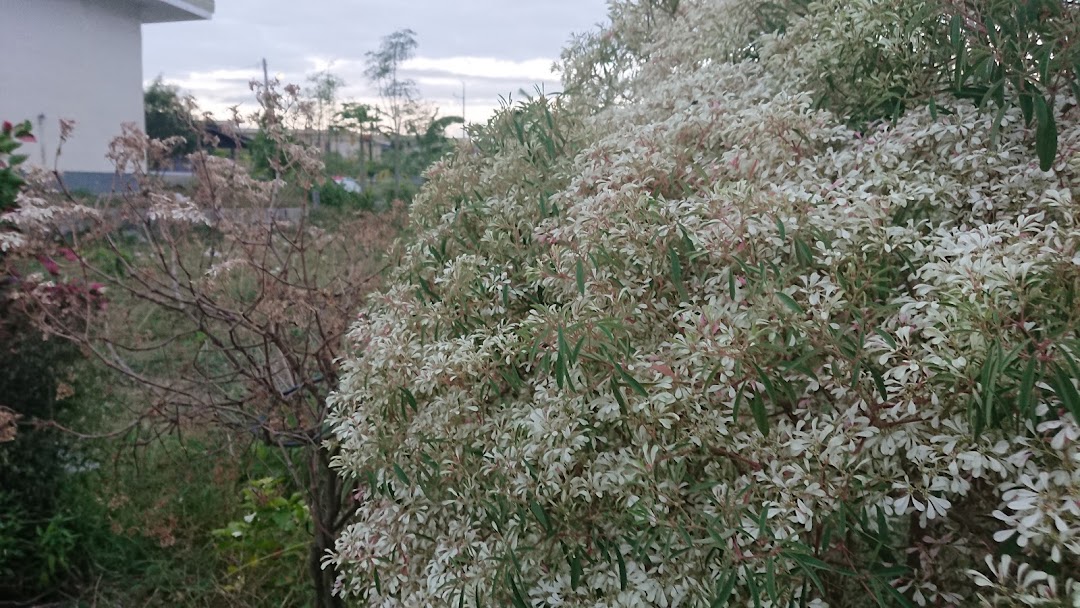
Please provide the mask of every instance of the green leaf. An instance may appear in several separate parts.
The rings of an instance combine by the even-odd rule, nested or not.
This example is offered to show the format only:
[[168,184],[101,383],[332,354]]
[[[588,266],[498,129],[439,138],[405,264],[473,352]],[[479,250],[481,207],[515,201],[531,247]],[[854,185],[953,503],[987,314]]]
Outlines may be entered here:
[[1025,122],[1025,125],[1029,126],[1034,116],[1034,95],[1031,93],[1023,90],[1019,93],[1018,100]]
[[785,227],[783,223],[778,216],[775,220],[776,225],[778,229],[779,236],[782,241],[786,239],[786,231]]
[[575,551],[568,559],[570,568],[571,580],[571,589],[576,590],[580,584],[581,579],[583,572],[580,555]]
[[620,590],[626,591],[627,586],[627,571],[624,559],[620,549],[616,546],[614,550],[618,566],[619,574]]
[[717,593],[714,599],[710,604],[710,608],[725,608],[734,591],[737,580],[737,575],[736,571],[730,571],[718,582],[717,589]]
[[417,412],[418,407],[416,397],[407,389],[401,386],[400,390],[404,399],[406,400],[409,406],[410,406],[414,413]]
[[678,224],[678,227],[681,233],[683,238],[682,242],[684,250],[687,252],[692,254],[697,250],[686,228],[682,224]]
[[1020,413],[1030,418],[1033,411],[1031,400],[1035,380],[1037,356],[1030,356],[1023,372],[1020,386],[1017,398],[1017,408]]
[[763,400],[755,393],[750,400],[750,407],[757,427],[764,437],[769,435],[769,424],[767,414]]
[[613,394],[616,400],[619,405],[621,414],[625,417],[628,416],[628,408],[620,386],[614,376],[613,376],[610,381]]
[[747,587],[749,588],[750,594],[756,608],[761,608],[762,605],[761,598],[757,582],[752,572],[748,572],[746,580]]
[[996,113],[991,127],[990,138],[992,146],[996,146],[1000,137],[1000,128],[1005,115],[1008,109],[1007,105],[1002,104],[999,108]]
[[[799,567],[811,581],[820,593],[824,593],[824,586],[820,578],[816,573],[810,564],[800,559],[800,554],[796,554],[794,555],[790,555],[798,565]],[[815,560],[817,558],[810,558]]]
[[888,334],[879,328],[874,328],[874,332],[879,336],[893,349],[897,349],[897,344],[893,338]]
[[771,401],[775,404],[779,405],[780,403],[779,396],[773,383],[765,372],[755,363],[751,363],[751,364],[757,373],[760,380],[765,387],[765,389]]
[[537,520],[544,528],[546,532],[550,535],[553,530],[552,526],[542,506],[535,500],[531,500],[529,503],[529,509]]
[[779,597],[777,590],[775,570],[775,560],[769,558],[766,562],[766,590],[770,598],[774,604],[778,603]]
[[672,278],[682,301],[688,301],[688,296],[683,281],[682,268],[678,253],[673,246],[668,246],[668,256],[670,261]]
[[1080,420],[1080,395],[1073,384],[1071,375],[1059,365],[1053,364],[1055,374],[1054,381],[1055,391],[1065,407],[1073,416],[1075,419]]
[[524,599],[513,577],[508,576],[509,582],[511,587],[513,603],[516,608],[529,608],[529,604]]
[[615,368],[618,373],[623,380],[625,382],[638,393],[643,397],[648,397],[648,393],[644,387],[626,371],[622,367],[622,366],[616,363]]
[[399,465],[395,463],[393,467],[395,473],[400,480],[407,485],[410,484],[409,478],[404,471]]
[[1035,111],[1038,122],[1036,133],[1036,149],[1040,164],[1040,170],[1047,171],[1051,169],[1057,153],[1058,137],[1057,130],[1052,110],[1041,95],[1036,95],[1035,100]]
[[580,295],[584,296],[585,292],[585,284],[584,269],[582,260],[578,259],[576,266],[576,277],[577,287]]
[[802,266],[812,267],[814,262],[812,250],[809,245],[797,236],[794,240],[794,246],[797,260]]
[[882,376],[874,367],[867,367],[881,396],[883,404],[888,401],[888,394],[886,385]]
[[950,41],[953,47],[954,52],[958,54],[962,51],[964,41],[961,34],[962,32],[962,16],[958,14],[953,16],[950,22]]
[[794,312],[800,314],[805,314],[805,312],[801,306],[797,302],[784,292],[776,291],[776,296],[782,303]]
[[745,383],[739,386],[733,405],[733,419],[738,419],[739,415],[740,407],[746,386]]

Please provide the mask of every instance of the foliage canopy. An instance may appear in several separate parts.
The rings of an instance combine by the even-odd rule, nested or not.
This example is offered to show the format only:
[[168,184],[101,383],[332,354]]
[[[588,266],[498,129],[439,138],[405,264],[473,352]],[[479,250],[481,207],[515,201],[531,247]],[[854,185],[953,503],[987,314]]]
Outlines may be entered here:
[[332,402],[340,473],[364,484],[354,520],[326,562],[340,570],[340,592],[378,606],[674,606],[1057,605],[1080,596],[1080,351],[1080,231],[1073,191],[1080,183],[1076,40],[1079,7],[1072,1],[932,0],[682,0],[612,1],[610,27],[574,39],[563,56],[566,95],[509,106],[473,135],[475,145],[436,166],[413,208],[414,240],[392,282],[353,329],[344,378]]

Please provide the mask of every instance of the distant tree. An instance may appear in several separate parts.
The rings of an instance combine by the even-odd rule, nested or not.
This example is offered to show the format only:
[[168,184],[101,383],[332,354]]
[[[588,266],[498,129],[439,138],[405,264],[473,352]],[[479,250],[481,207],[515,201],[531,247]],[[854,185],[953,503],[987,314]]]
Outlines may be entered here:
[[450,126],[464,123],[463,118],[458,116],[446,116],[439,118],[434,118],[421,129],[416,130],[414,134],[415,142],[407,158],[407,166],[411,174],[419,174],[430,165],[453,149],[454,141],[446,136],[446,131]]
[[366,167],[365,160],[364,139],[367,134],[367,154],[366,158],[369,163],[373,159],[372,138],[376,130],[377,122],[377,111],[373,106],[357,103],[346,103],[335,116],[336,125],[346,129],[359,131],[361,138],[359,149],[358,158],[361,167]]
[[329,151],[329,137],[324,138],[324,134],[332,129],[335,117],[334,111],[337,100],[337,92],[346,84],[343,79],[328,70],[324,70],[308,77],[309,88],[306,92],[312,103],[312,117],[314,126],[317,131],[316,145],[325,152]]
[[198,141],[198,133],[195,128],[192,113],[192,104],[181,96],[178,86],[166,84],[159,75],[144,92],[145,129],[147,134],[154,139],[165,140],[171,138],[180,138],[174,150],[174,156],[188,155],[196,149]]
[[391,144],[391,159],[395,184],[399,184],[403,160],[401,152],[403,134],[417,105],[418,91],[414,80],[402,77],[400,73],[403,63],[414,56],[417,46],[416,33],[410,29],[401,29],[383,38],[378,50],[366,53],[367,66],[365,74],[377,87],[385,108],[385,115],[389,121],[389,136]]

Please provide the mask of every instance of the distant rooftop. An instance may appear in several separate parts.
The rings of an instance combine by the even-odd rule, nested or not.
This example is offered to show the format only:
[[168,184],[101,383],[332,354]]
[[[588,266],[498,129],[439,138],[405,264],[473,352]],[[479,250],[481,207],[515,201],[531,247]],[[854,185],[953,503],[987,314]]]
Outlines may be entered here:
[[150,23],[201,20],[210,19],[215,9],[215,0],[134,0],[142,6],[142,23]]

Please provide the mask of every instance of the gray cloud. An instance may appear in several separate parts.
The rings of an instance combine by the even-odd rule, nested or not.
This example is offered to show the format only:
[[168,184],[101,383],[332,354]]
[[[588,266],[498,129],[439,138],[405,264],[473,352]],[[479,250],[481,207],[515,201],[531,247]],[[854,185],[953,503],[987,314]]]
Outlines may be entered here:
[[[362,76],[364,54],[377,48],[382,37],[400,28],[413,28],[419,41],[418,67],[404,72],[419,82],[422,96],[444,107],[442,113],[460,113],[460,81],[466,81],[470,119],[480,119],[483,112],[498,104],[498,96],[541,85],[548,91],[559,90],[558,78],[540,67],[558,58],[560,50],[573,33],[589,30],[605,19],[605,0],[411,0],[407,1],[329,0],[220,0],[213,21],[154,25],[144,27],[144,76],[149,80],[159,75],[188,89],[204,106],[215,110],[251,98],[246,82],[261,75],[260,60],[266,57],[272,73],[281,75],[283,80],[302,84],[304,76],[328,65],[348,83],[343,96],[362,101],[374,101],[374,91]],[[479,58],[468,66],[452,58]]]

